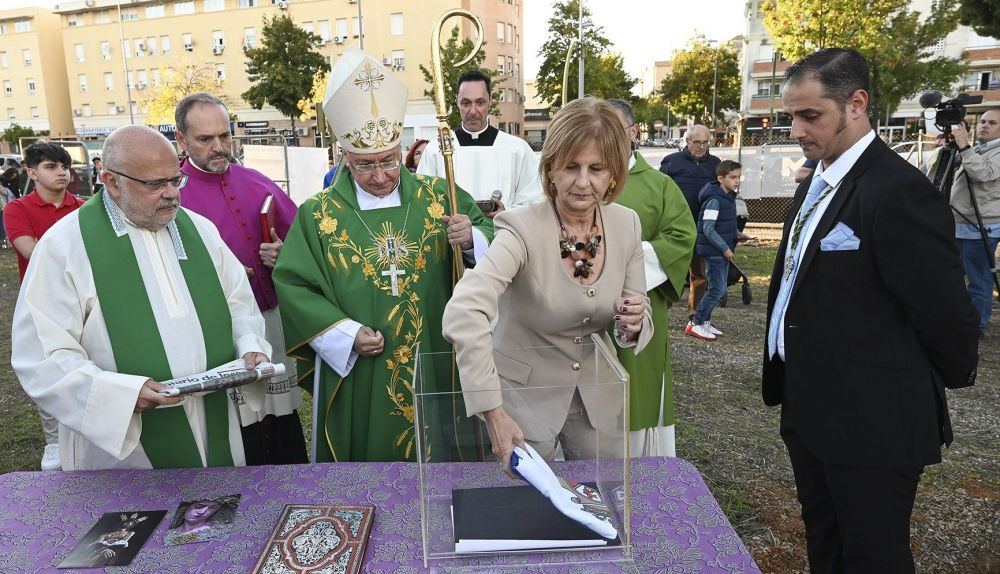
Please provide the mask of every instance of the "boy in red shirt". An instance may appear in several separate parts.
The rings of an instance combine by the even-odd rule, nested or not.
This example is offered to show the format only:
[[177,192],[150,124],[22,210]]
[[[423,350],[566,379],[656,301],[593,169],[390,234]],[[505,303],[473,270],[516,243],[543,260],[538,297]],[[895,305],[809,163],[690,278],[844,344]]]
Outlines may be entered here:
[[[66,191],[71,178],[71,159],[67,151],[61,147],[45,142],[30,144],[24,151],[28,175],[35,182],[32,193],[10,202],[3,211],[3,217],[9,240],[17,253],[20,278],[23,281],[33,249],[44,233],[61,218],[75,210],[84,202]],[[58,422],[39,408],[46,445],[41,464],[41,470],[55,470],[60,469],[58,439]]]

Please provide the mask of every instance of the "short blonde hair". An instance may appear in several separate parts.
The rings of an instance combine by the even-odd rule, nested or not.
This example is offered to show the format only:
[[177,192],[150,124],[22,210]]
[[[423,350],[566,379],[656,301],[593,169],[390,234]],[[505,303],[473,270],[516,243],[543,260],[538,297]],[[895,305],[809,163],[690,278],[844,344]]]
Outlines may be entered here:
[[615,108],[603,100],[592,97],[585,97],[570,102],[557,112],[549,126],[540,161],[540,170],[545,196],[554,201],[556,193],[551,173],[564,167],[590,142],[595,142],[611,178],[611,187],[602,199],[603,204],[610,204],[623,190],[628,170],[628,165],[631,154],[631,147]]

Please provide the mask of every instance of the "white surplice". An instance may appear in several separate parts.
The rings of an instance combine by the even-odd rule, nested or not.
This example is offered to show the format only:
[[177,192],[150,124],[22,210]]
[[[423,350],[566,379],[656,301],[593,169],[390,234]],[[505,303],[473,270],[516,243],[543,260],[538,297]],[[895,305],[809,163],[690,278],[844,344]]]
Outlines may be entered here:
[[[544,200],[538,172],[539,163],[528,142],[499,130],[493,146],[460,146],[456,137],[452,136],[454,155],[454,171],[457,185],[478,200],[488,200],[495,189],[502,192],[501,200],[507,208]],[[433,140],[426,146],[417,169],[417,173],[445,178],[444,162],[438,140]]]
[[[89,259],[80,233],[79,212],[73,212],[52,227],[38,243],[20,291],[13,318],[11,363],[27,395],[60,421],[59,438],[62,468],[67,471],[114,468],[149,468],[151,464],[140,443],[141,417],[133,412],[140,389],[148,377],[118,374],[104,316],[104,312],[129,313],[133,310],[117,307],[105,311],[99,303]],[[126,223],[118,232],[130,238],[144,284],[134,288],[146,290],[174,378],[207,370],[206,353],[199,321],[178,260],[184,249],[166,228],[153,233]],[[221,239],[213,223],[188,211],[215,265],[232,318],[234,359],[254,351],[270,356],[271,349],[264,336],[265,327],[243,267]],[[175,408],[184,408],[204,464],[207,434],[203,398],[192,395]],[[226,401],[229,409],[229,436],[234,464],[245,465],[239,421],[232,399]],[[240,388],[245,401],[262,406],[267,383],[258,382]]]

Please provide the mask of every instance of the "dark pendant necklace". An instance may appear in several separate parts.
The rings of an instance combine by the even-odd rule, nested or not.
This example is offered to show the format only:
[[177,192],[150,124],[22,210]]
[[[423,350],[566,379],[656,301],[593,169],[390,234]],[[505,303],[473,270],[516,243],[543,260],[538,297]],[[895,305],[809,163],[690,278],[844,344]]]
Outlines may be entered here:
[[559,243],[562,259],[569,258],[574,261],[574,277],[588,278],[593,267],[592,259],[596,258],[603,237],[598,233],[597,220],[597,209],[595,209],[593,222],[589,233],[584,241],[578,241],[575,235],[570,237],[563,223],[554,202],[553,206],[560,228],[560,239]]

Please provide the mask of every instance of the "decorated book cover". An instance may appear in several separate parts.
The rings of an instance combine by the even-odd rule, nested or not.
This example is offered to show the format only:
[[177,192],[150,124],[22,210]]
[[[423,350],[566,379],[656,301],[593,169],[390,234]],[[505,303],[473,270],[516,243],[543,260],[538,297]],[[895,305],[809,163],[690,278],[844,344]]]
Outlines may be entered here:
[[326,574],[352,574],[360,572],[366,544],[373,523],[374,507],[367,505],[286,505],[254,569],[252,574],[301,574],[322,572]]

